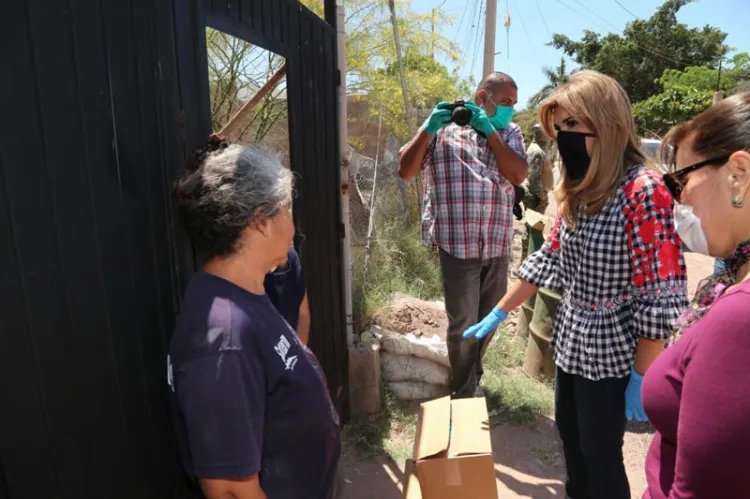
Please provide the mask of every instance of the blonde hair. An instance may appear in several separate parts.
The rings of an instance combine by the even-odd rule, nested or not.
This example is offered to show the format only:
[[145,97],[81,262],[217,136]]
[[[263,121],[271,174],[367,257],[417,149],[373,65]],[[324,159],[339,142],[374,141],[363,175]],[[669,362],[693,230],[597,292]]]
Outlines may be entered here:
[[624,89],[613,78],[594,71],[586,70],[575,73],[566,84],[560,86],[542,103],[539,113],[540,122],[549,137],[557,137],[554,128],[554,115],[557,109],[563,109],[576,119],[591,128],[597,136],[593,143],[589,170],[583,179],[573,182],[564,174],[555,189],[555,195],[564,219],[571,228],[577,227],[579,207],[588,216],[595,214],[610,200],[614,198],[628,168],[638,164],[650,166],[640,147],[640,140],[633,117],[631,103]]

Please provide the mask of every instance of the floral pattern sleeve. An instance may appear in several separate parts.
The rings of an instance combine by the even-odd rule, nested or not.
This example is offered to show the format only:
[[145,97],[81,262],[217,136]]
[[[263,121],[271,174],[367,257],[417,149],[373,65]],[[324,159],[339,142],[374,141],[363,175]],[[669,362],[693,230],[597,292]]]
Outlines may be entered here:
[[669,338],[679,314],[687,307],[687,273],[681,242],[676,232],[673,217],[673,199],[658,177],[651,172],[640,174],[624,187],[626,198],[624,209],[627,244],[630,255],[632,275],[631,287],[634,335],[660,341]]
[[562,289],[562,284],[559,269],[559,264],[561,244],[560,242],[561,238],[560,234],[563,224],[562,214],[558,213],[549,235],[540,249],[527,257],[522,264],[518,272],[518,277],[537,287],[543,287],[558,291]]

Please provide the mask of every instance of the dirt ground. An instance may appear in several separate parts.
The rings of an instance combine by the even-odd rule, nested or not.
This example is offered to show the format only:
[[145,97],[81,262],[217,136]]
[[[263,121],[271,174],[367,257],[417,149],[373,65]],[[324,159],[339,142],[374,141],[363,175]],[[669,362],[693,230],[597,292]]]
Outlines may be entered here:
[[[548,417],[540,417],[535,428],[530,429],[494,423],[491,431],[499,498],[507,499],[524,498],[542,499],[565,498],[563,485],[564,473],[563,461],[553,420]],[[342,464],[343,485],[341,499],[397,499],[401,497],[401,483],[403,478],[404,462],[396,463],[386,457],[376,461],[358,462],[354,457],[346,456]],[[396,298],[391,306],[390,320],[383,322],[384,327],[402,332],[412,332],[418,328],[426,335],[438,334],[443,338],[446,325],[440,302],[434,303],[434,310],[424,311],[415,305],[419,302],[403,295]],[[640,498],[645,488],[644,464],[646,452],[651,441],[653,429],[647,424],[632,424],[625,435],[624,454],[633,498]],[[689,253],[687,259],[690,295],[692,295],[699,281],[710,274],[713,268],[713,259]],[[520,256],[520,237],[516,237],[513,262],[517,263]],[[518,235],[522,227],[519,222],[516,227]],[[508,319],[512,324],[516,319],[512,317]]]
[[402,293],[394,293],[392,298],[384,313],[382,318],[378,318],[377,323],[385,329],[401,333],[414,333],[420,336],[431,337],[436,335],[445,340],[448,322],[444,312],[444,306],[442,302],[426,302]]
[[[499,498],[507,499],[512,498],[555,499],[565,497],[563,484],[564,470],[554,423],[550,418],[540,418],[536,428],[530,429],[505,425],[493,426],[491,431],[495,465],[495,471]],[[361,462],[348,458],[343,467],[343,490],[342,499],[397,499],[401,498],[404,463],[396,463],[386,457],[377,461]],[[640,498],[645,488],[645,478],[642,470],[646,451],[651,439],[651,429],[646,426],[632,427],[626,435],[624,449],[626,465],[634,498]]]

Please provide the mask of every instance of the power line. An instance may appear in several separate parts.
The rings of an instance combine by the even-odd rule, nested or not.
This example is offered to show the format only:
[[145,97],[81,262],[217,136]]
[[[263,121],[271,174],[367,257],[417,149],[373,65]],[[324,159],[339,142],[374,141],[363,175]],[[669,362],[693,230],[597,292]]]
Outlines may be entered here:
[[629,10],[618,0],[614,0],[616,4],[629,14],[636,19],[638,19],[638,16],[633,13]]
[[[661,58],[675,63],[681,65],[689,66],[694,65],[705,65],[705,62],[693,60],[692,59],[676,58],[669,54],[663,53],[657,50],[645,46],[638,41],[634,39],[632,41],[636,47],[642,51]],[[560,4],[581,17],[586,19],[586,16],[560,0],[555,0]],[[601,19],[610,26],[615,28],[616,32],[620,29],[610,23],[596,14],[585,6],[585,5],[580,4],[585,8],[594,14],[597,18]],[[597,25],[602,26],[599,22],[594,21]],[[578,0],[573,0],[580,3]]]
[[593,11],[584,4],[579,0],[573,0],[586,10],[599,19],[611,27],[615,29],[615,31],[619,31],[621,29],[616,26],[600,16]]
[[467,21],[468,22],[464,39],[463,47],[467,48],[463,51],[466,56],[467,69],[469,69],[468,66],[469,58],[472,51],[472,45],[470,45],[472,38],[471,39],[472,33],[471,29],[478,26],[472,25],[472,20],[476,17],[479,6],[479,0],[474,0],[472,5],[472,9],[471,14]]
[[[569,10],[582,18],[586,19],[591,21],[591,19],[569,5],[560,0],[556,0],[557,2],[558,3]],[[592,21],[600,27],[602,27],[607,30],[610,28],[603,25],[597,21]]]
[[477,35],[475,39],[475,49],[471,67],[471,73],[473,76],[475,66],[479,51],[480,46],[479,42],[484,32],[484,26],[481,22],[482,16],[482,6],[480,5],[479,11],[479,15],[477,23],[478,27],[477,28]]
[[553,38],[545,17],[539,4],[538,0],[535,0],[536,6],[541,18],[546,31],[549,39],[551,40]]
[[469,3],[468,0],[465,4],[465,6],[461,16],[459,24],[458,24],[456,32],[453,38],[452,43],[455,45],[458,38],[460,34],[461,28],[463,26],[463,22],[469,7]]
[[[703,62],[676,56],[672,57],[672,54],[668,54],[659,50],[646,47],[639,42],[634,40],[635,43],[640,49],[679,64],[692,65],[704,65]],[[579,0],[573,0],[593,15],[615,29],[618,32],[619,28],[594,12]],[[637,17],[629,11],[627,12],[637,18]]]
[[537,54],[534,46],[530,36],[528,32],[520,10],[517,6],[515,0],[512,1],[514,5],[514,9],[518,12],[519,18],[521,22],[522,27],[532,51],[533,56],[538,66],[541,68],[543,66],[539,62],[540,60]]

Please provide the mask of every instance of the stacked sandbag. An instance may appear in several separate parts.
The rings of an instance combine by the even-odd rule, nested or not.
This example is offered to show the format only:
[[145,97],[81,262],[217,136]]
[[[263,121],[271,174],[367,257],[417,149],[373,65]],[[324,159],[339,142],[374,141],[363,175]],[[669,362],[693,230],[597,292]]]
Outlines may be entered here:
[[403,334],[373,326],[370,331],[370,336],[381,344],[381,374],[389,389],[398,399],[406,401],[431,399],[449,394],[450,368],[446,343],[437,336],[426,338],[411,333]]

